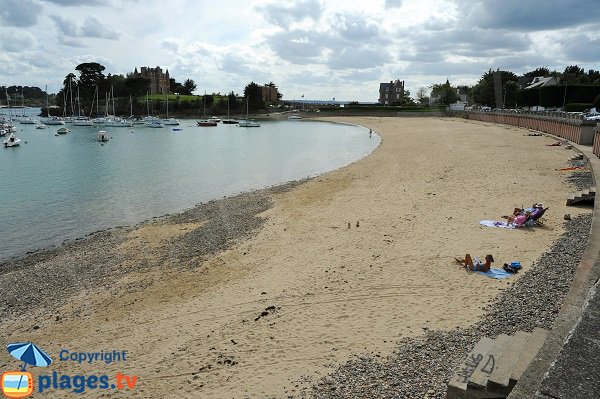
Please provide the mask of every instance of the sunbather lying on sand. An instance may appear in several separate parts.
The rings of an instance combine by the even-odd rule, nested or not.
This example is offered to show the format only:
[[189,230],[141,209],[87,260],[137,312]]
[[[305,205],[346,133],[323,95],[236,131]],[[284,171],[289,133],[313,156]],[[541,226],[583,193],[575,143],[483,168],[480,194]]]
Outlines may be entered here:
[[485,262],[482,263],[477,257],[474,263],[470,255],[471,254],[466,254],[464,259],[455,258],[456,261],[468,270],[473,271],[481,271],[486,272],[490,270],[491,264],[494,260],[493,255],[489,254],[485,256]]

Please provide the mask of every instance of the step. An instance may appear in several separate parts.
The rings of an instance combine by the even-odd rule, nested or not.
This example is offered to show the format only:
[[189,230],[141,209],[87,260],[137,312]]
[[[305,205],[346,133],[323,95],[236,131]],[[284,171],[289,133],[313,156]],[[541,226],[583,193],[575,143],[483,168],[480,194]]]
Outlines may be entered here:
[[519,380],[529,365],[537,355],[543,345],[548,334],[548,330],[536,327],[530,335],[518,360],[513,367],[510,377],[510,385],[513,387]]
[[522,331],[517,331],[514,336],[511,336],[502,349],[496,361],[496,368],[488,378],[487,391],[502,395],[506,397],[510,392],[514,386],[510,386],[510,377],[513,369],[517,361],[518,361],[530,335],[529,333]]
[[488,351],[493,347],[494,339],[483,337],[477,343],[469,354],[465,358],[448,384],[446,396],[447,399],[459,399],[468,398],[467,393],[467,384],[471,376],[478,367],[480,367],[481,363],[487,356]]
[[501,355],[504,348],[507,344],[510,338],[507,334],[500,334],[493,342],[492,346],[472,374],[467,383],[467,391],[472,395],[468,397],[486,397],[488,379],[496,369],[497,365],[497,361]]

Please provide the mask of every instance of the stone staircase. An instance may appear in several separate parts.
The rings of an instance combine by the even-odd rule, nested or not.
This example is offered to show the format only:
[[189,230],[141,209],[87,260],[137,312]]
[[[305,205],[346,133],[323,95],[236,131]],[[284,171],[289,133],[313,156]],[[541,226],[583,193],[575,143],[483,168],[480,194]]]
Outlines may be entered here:
[[520,331],[511,336],[503,334],[494,339],[485,337],[481,339],[467,356],[448,384],[446,398],[451,399],[492,398],[506,398],[522,375],[529,364],[534,358],[543,344],[547,334],[547,330],[537,328],[531,333]]
[[589,187],[591,188],[572,193],[568,196],[566,204],[568,206],[576,204],[583,201],[590,201],[595,200],[596,187]]

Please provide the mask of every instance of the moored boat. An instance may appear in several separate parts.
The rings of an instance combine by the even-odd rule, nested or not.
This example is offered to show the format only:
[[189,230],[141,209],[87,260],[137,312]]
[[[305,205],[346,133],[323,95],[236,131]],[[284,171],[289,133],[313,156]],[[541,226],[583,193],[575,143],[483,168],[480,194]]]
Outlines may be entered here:
[[5,148],[10,147],[15,147],[20,145],[21,141],[18,137],[16,137],[14,133],[11,133],[6,140],[3,141],[4,146]]
[[217,126],[217,122],[216,121],[212,121],[208,119],[204,119],[204,120],[197,121],[197,125],[199,126],[206,127],[210,127]]
[[69,128],[65,127],[62,127],[57,129],[57,134],[66,134],[70,132],[71,130]]
[[99,130],[97,134],[97,140],[101,142],[106,142],[108,141],[110,137],[107,132],[103,130]]

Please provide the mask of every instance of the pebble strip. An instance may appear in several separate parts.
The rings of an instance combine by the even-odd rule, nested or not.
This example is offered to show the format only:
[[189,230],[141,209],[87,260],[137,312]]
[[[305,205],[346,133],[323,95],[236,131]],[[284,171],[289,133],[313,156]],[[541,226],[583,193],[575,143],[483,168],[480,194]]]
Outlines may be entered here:
[[[110,293],[116,280],[128,273],[162,266],[167,262],[175,267],[188,268],[201,267],[203,260],[234,245],[238,241],[255,234],[263,225],[266,220],[256,215],[272,207],[272,194],[286,191],[307,180],[301,180],[273,187],[241,194],[198,205],[181,213],[154,218],[134,227],[119,227],[89,234],[85,237],[65,242],[60,247],[36,251],[25,256],[14,258],[0,264],[0,323],[12,315],[22,315],[31,309],[45,311],[49,318],[61,317],[52,313],[59,306],[83,290],[100,290]],[[128,234],[138,227],[151,224],[203,223],[203,225],[168,243],[166,249],[155,251],[151,256],[119,250],[119,246],[127,241]],[[143,282],[129,284],[131,289],[143,288]]]
[[298,382],[297,387],[301,390],[299,395],[291,397],[329,399],[343,398],[445,398],[446,387],[458,367],[479,339],[484,336],[494,338],[500,334],[513,334],[519,330],[531,332],[535,327],[551,329],[572,281],[577,266],[585,249],[591,226],[592,214],[576,217],[565,224],[566,232],[556,241],[550,250],[541,256],[521,278],[499,295],[479,322],[468,328],[461,328],[448,332],[432,331],[425,328],[425,335],[417,338],[406,338],[398,342],[395,350],[387,357],[381,358],[377,355],[358,356],[341,365],[329,375],[307,386],[306,379]]

